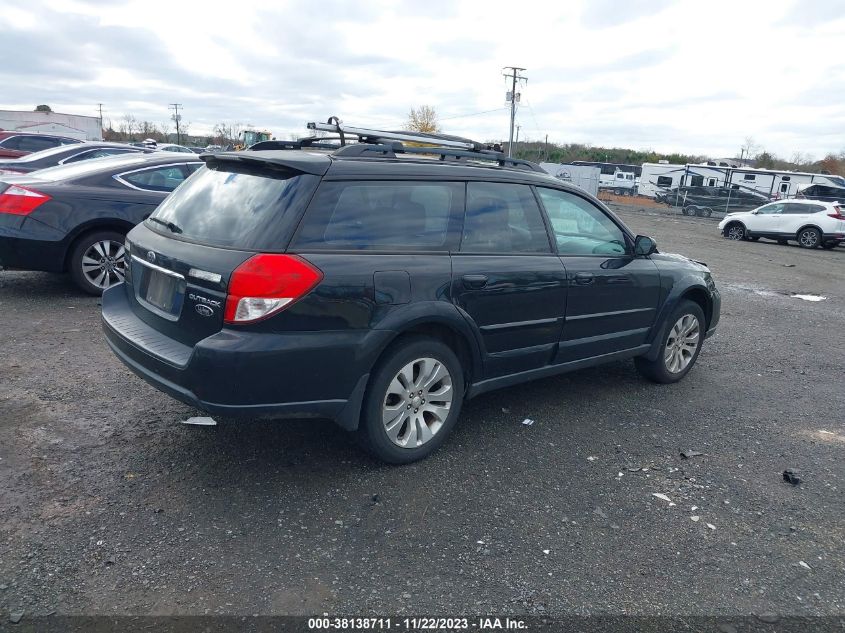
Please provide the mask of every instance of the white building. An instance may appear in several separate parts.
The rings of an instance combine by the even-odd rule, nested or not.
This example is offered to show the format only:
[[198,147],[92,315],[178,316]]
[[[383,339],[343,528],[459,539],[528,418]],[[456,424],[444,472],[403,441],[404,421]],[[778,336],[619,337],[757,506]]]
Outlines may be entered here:
[[102,140],[102,128],[98,117],[36,111],[10,111],[0,110],[0,130],[50,134],[63,136],[85,140]]

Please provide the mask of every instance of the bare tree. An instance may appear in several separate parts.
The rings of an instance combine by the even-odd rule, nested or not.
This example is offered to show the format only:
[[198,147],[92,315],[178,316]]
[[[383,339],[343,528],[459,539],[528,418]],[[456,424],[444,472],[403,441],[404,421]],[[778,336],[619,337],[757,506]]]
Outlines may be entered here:
[[417,108],[412,108],[409,113],[405,128],[410,131],[414,131],[426,133],[433,133],[440,132],[441,128],[437,120],[437,114],[433,107],[427,105],[423,105]]
[[131,114],[127,114],[122,117],[122,122],[120,126],[121,132],[125,133],[127,137],[127,140],[131,140],[138,126],[136,118]]

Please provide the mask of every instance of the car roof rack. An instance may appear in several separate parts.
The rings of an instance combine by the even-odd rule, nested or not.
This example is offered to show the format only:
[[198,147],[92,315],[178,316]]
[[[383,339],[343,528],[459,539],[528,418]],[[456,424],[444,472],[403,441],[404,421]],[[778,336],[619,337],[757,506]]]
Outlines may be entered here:
[[[408,131],[392,131],[346,126],[336,117],[330,117],[326,123],[311,122],[307,124],[308,129],[325,132],[332,132],[338,136],[328,137],[309,137],[298,141],[282,142],[289,145],[286,149],[299,149],[307,147],[328,149],[323,143],[328,140],[340,140],[340,146],[334,146],[334,155],[341,157],[361,157],[369,155],[373,157],[394,158],[399,154],[439,155],[441,162],[448,159],[455,160],[492,161],[503,167],[512,167],[547,173],[538,165],[530,161],[506,157],[499,146],[490,146],[468,139],[456,136]],[[357,143],[347,144],[347,136],[357,137]],[[405,143],[416,143],[424,146],[405,145]],[[259,149],[272,149],[263,146]]]

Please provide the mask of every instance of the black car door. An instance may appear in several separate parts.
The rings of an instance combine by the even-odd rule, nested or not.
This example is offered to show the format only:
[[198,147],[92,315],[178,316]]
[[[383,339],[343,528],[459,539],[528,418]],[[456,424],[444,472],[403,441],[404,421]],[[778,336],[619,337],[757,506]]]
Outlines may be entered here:
[[567,305],[561,339],[555,362],[570,362],[636,348],[644,343],[655,318],[660,296],[660,276],[657,267],[649,258],[633,257],[631,240],[620,226],[605,212],[589,200],[574,193],[539,186],[537,190],[548,215],[555,238],[559,255],[567,274],[568,284]]
[[554,355],[559,339],[566,303],[566,278],[564,266],[553,251],[537,200],[529,185],[504,183],[470,182],[467,186],[467,203],[460,251],[452,255],[452,299],[481,334],[486,378],[534,369],[548,364]]

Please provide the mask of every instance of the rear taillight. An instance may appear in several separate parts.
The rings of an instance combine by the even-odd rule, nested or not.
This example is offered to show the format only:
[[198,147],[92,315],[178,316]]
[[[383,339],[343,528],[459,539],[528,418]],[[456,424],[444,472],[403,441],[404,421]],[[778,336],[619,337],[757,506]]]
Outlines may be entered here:
[[322,272],[300,257],[292,255],[272,254],[257,254],[240,265],[232,274],[229,285],[223,321],[230,324],[255,322],[278,312],[311,291],[323,278]]
[[12,185],[0,194],[0,213],[19,215],[27,215],[43,204],[51,199],[50,196],[31,189],[15,185]]
[[841,207],[837,206],[835,207],[834,208],[834,213],[831,213],[827,215],[830,217],[839,220],[845,220],[845,216],[842,215],[842,211]]

